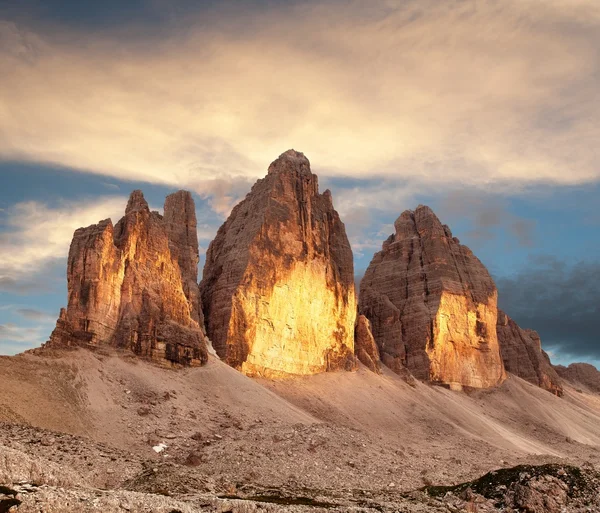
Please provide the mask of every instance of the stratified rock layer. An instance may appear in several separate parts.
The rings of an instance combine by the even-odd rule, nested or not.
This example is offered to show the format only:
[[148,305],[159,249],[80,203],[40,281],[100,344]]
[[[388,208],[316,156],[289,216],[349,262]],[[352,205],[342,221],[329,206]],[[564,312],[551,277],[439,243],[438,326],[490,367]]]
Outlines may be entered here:
[[572,363],[567,367],[560,365],[555,366],[554,368],[560,377],[576,386],[582,386],[595,393],[600,393],[600,373],[595,366],[587,363]]
[[352,253],[343,224],[333,206],[330,191],[319,194],[317,176],[311,173],[308,159],[301,153],[289,150],[270,165],[267,176],[257,182],[244,200],[236,206],[208,249],[202,282],[200,286],[208,334],[218,355],[228,363],[249,375],[273,376],[310,374],[354,366],[353,344],[356,310]]
[[380,373],[381,369],[380,362],[380,357],[376,342],[372,334],[370,323],[368,319],[363,315],[359,315],[357,318],[355,330],[355,353],[358,359],[373,372]]
[[548,355],[542,350],[540,337],[536,331],[521,328],[509,317],[503,312],[499,310],[498,315],[497,331],[502,357],[506,371],[516,375],[530,382],[559,396],[563,396],[563,391],[560,378],[552,366]]
[[54,347],[88,344],[122,347],[161,362],[171,362],[189,365],[199,365],[207,360],[206,342],[201,327],[199,295],[197,284],[198,246],[194,202],[189,192],[180,191],[167,197],[164,216],[150,211],[141,191],[134,191],[130,196],[125,215],[114,227],[110,219],[76,231],[69,252],[67,272],[68,288],[68,307],[62,311],[47,346]]
[[395,221],[395,233],[384,242],[382,250],[374,256],[361,282],[359,312],[369,319],[383,362],[400,375],[406,367],[416,378],[457,388],[463,387],[486,388],[500,383],[506,378],[496,333],[497,311],[497,291],[492,279],[483,265],[468,248],[459,243],[428,207],[420,206],[414,211],[406,211]]

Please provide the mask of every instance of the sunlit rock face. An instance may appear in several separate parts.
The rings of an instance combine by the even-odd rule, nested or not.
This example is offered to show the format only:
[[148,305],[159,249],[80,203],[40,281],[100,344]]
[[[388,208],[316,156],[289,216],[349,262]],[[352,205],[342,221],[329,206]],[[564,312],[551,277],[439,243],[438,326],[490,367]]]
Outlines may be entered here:
[[502,356],[506,371],[516,375],[558,396],[563,396],[563,389],[559,376],[553,367],[547,354],[542,350],[540,336],[533,330],[522,329],[509,317],[499,309],[498,314],[497,332]]
[[309,160],[301,153],[290,149],[270,165],[267,176],[256,183],[243,201],[237,205],[209,247],[200,288],[208,336],[219,356],[234,367],[249,375],[264,376],[279,376],[311,374],[354,366],[353,344],[356,310],[352,253],[343,224],[333,206],[330,191],[319,194],[317,176],[311,173]]
[[110,219],[76,231],[69,252],[67,272],[68,286],[68,307],[62,311],[47,346],[54,347],[77,345],[108,345],[130,349],[137,354],[146,356],[162,363],[168,362],[189,365],[199,365],[207,360],[207,352],[205,338],[201,328],[199,294],[197,284],[198,247],[194,201],[188,192],[180,191],[167,197],[164,216],[150,211],[141,191],[134,191],[130,196],[125,215],[114,227]]
[[460,389],[464,387],[485,388],[497,385],[506,378],[496,333],[497,313],[497,291],[492,279],[484,266],[467,247],[461,245],[428,207],[420,206],[414,211],[406,211],[395,221],[395,233],[384,242],[382,250],[374,256],[361,282],[359,312],[370,320],[383,363],[400,375],[406,367],[416,378]]

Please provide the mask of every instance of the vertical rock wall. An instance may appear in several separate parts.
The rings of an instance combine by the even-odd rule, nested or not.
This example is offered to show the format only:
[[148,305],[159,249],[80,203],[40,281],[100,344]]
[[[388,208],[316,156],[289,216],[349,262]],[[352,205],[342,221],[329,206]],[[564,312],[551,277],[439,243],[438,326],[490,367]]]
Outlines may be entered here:
[[48,343],[50,347],[88,344],[122,347],[161,362],[197,365],[207,361],[207,349],[200,322],[197,280],[198,248],[194,204],[190,194],[184,190],[171,195],[166,199],[164,216],[150,211],[141,191],[134,191],[130,196],[125,215],[114,227],[109,219],[76,231],[69,252],[67,272],[68,288],[68,308],[62,312]]
[[461,245],[428,207],[420,206],[414,212],[406,211],[395,221],[395,234],[385,241],[381,251],[374,256],[361,282],[359,312],[369,319],[383,362],[400,374],[405,366],[415,377],[459,389],[463,386],[485,388],[500,384],[506,377],[496,334],[497,312],[497,292],[492,279],[486,269],[467,247]]
[[352,253],[343,224],[333,206],[330,191],[319,195],[317,178],[310,170],[309,160],[302,154],[290,149],[270,165],[267,176],[256,183],[243,201],[235,207],[209,247],[200,288],[208,336],[220,358],[249,375],[272,376],[310,374],[354,366],[354,327],[356,312]]

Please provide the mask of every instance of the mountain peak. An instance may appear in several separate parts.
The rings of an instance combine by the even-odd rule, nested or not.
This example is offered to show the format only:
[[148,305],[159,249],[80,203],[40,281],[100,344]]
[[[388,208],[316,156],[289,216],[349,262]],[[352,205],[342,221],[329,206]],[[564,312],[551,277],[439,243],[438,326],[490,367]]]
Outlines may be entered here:
[[128,214],[135,211],[149,210],[148,204],[144,197],[142,190],[133,190],[130,195],[128,202],[125,213]]
[[274,161],[270,165],[268,169],[268,174],[275,174],[293,170],[294,171],[305,173],[311,173],[310,168],[310,163],[306,156],[301,152],[291,149],[283,153]]

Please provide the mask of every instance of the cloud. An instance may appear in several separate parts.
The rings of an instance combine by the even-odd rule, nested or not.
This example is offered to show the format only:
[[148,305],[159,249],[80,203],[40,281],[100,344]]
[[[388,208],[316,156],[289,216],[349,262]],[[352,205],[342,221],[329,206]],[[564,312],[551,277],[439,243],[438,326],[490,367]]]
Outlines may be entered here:
[[[206,252],[210,243],[214,238],[221,224],[220,222],[215,223],[210,223],[212,224],[204,223],[197,225],[197,232],[199,244],[199,252],[200,256],[204,255]],[[201,267],[204,262],[201,261]]]
[[404,209],[416,206],[416,188],[412,185],[391,180],[356,180],[338,179],[329,183],[325,180],[325,185],[334,189],[335,193],[333,199],[334,205],[345,225],[346,231],[355,256],[361,258],[371,255],[380,249],[384,240],[394,231],[392,223]]
[[30,308],[19,308],[14,311],[18,314],[28,320],[35,321],[55,321],[54,316],[42,311]]
[[[471,184],[487,190],[516,190],[533,183],[580,184],[598,180],[600,96],[600,5],[594,0],[522,0],[459,2],[375,0],[371,2],[332,0],[318,3],[286,3],[262,9],[231,9],[193,14],[185,30],[134,30],[81,31],[67,27],[34,28],[8,21],[0,22],[0,158],[46,162],[117,178],[186,187],[215,198],[214,209],[226,214],[248,183],[263,175],[269,162],[291,146],[307,153],[316,171],[325,175],[399,180],[418,185],[421,191],[433,186]],[[511,229],[525,242],[526,226],[518,224]]]
[[223,172],[219,177],[203,180],[199,179],[195,179],[189,184],[190,188],[197,192],[202,199],[207,199],[211,209],[222,217],[228,216],[234,205],[246,195],[255,181],[254,179],[242,176],[230,176]]
[[48,337],[55,325],[56,320],[56,316],[35,308],[18,304],[6,304],[0,306],[0,313],[2,313],[2,319],[0,319],[0,354],[14,354],[40,345],[48,339]]
[[440,215],[444,222],[452,223],[456,219],[465,219],[471,224],[471,229],[464,234],[476,244],[485,242],[493,239],[498,235],[498,231],[502,230],[516,240],[517,244],[522,247],[533,247],[535,240],[535,220],[519,217],[511,211],[510,206],[504,197],[490,194],[480,190],[464,189],[451,191],[441,198],[440,205]]
[[48,339],[48,324],[43,324],[32,326],[23,326],[12,323],[0,324],[0,354],[15,354],[40,345]]
[[[7,276],[0,276],[0,291],[4,291],[24,295],[32,293],[39,292],[41,288],[39,283],[37,283],[33,280],[19,279]],[[0,266],[0,272],[7,272],[2,270],[4,266]]]
[[600,261],[582,261],[571,264],[550,256],[536,256],[528,265],[513,276],[496,279],[499,295],[499,304],[521,327],[535,329],[540,333],[544,346],[550,348],[558,354],[571,359],[585,359],[600,360],[600,289],[597,284],[600,273]]
[[32,278],[55,263],[57,259],[66,258],[73,233],[77,228],[90,225],[107,218],[119,219],[123,214],[127,199],[123,197],[109,196],[81,202],[65,202],[55,208],[39,202],[31,201],[16,204],[9,209],[7,218],[4,222],[3,230],[0,234],[0,288],[25,293],[39,291],[43,284]]

